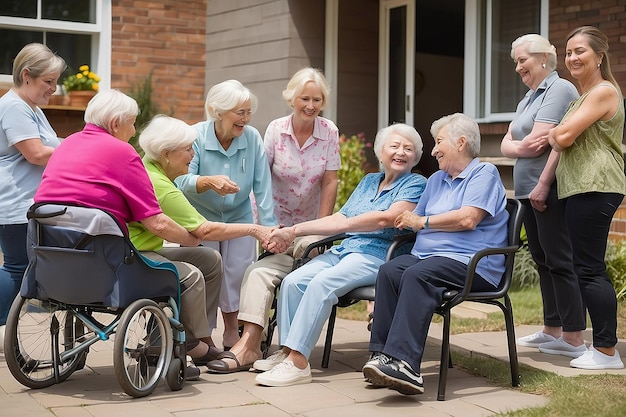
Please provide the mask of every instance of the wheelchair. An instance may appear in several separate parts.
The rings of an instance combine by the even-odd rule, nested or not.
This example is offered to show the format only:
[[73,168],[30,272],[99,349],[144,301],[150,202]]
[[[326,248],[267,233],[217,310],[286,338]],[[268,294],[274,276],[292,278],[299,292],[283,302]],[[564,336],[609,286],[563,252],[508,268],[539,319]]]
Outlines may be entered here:
[[125,231],[111,215],[103,210],[56,203],[36,203],[28,211],[28,252],[29,262],[20,290],[11,307],[6,324],[4,348],[7,366],[16,380],[26,387],[39,389],[63,382],[75,372],[85,367],[89,348],[99,341],[113,340],[113,361],[116,378],[126,394],[136,398],[150,395],[164,377],[170,390],[175,391],[182,389],[186,374],[185,330],[179,320],[180,292],[178,275],[173,263],[151,261],[135,249]]

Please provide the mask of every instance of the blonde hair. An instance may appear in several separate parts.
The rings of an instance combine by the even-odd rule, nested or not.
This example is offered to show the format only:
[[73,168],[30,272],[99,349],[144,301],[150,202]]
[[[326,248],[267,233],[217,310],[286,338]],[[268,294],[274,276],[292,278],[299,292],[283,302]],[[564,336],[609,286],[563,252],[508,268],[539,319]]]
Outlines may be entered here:
[[31,78],[37,78],[45,74],[58,73],[59,75],[65,70],[67,66],[64,60],[49,49],[47,46],[40,43],[30,43],[23,47],[14,59],[13,66],[13,82],[16,87],[20,87],[24,82],[22,73],[26,69]]
[[517,39],[512,42],[511,47],[511,58],[515,60],[514,52],[517,47],[523,46],[528,54],[547,54],[547,58],[546,67],[553,72],[557,67],[557,56],[556,47],[551,44],[549,40],[542,36],[537,34],[527,34],[517,38]]
[[139,146],[144,150],[146,156],[153,161],[157,161],[163,151],[171,151],[181,146],[189,145],[193,143],[197,137],[197,133],[195,129],[183,121],[163,114],[160,114],[155,116],[143,130],[140,135],[138,141]]
[[320,108],[322,110],[326,107],[328,96],[330,92],[330,88],[328,83],[321,70],[310,67],[305,67],[296,72],[292,77],[288,83],[286,89],[282,92],[282,96],[289,104],[293,104],[294,98],[301,94],[307,83],[312,82],[316,84],[322,93],[322,104]]
[[240,82],[236,80],[227,80],[213,86],[208,92],[205,103],[205,111],[207,120],[217,120],[220,113],[233,110],[243,102],[250,101],[252,114],[255,114],[258,104],[258,99],[251,91]]

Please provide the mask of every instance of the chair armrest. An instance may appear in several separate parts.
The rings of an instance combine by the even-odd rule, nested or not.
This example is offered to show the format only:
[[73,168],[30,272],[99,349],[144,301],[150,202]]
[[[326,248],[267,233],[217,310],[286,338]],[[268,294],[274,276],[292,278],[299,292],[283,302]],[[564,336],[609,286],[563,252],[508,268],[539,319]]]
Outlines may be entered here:
[[313,250],[317,249],[319,254],[325,253],[323,252],[333,246],[334,242],[338,240],[342,240],[348,237],[349,235],[345,233],[341,233],[339,234],[333,235],[312,243],[304,250],[302,257],[294,259],[293,269],[296,269],[308,262],[311,259],[310,254]]
[[394,238],[390,246],[387,251],[386,257],[386,261],[393,259],[396,251],[405,244],[414,242],[416,238],[417,234],[414,232],[406,234],[398,235],[394,236]]
[[511,255],[517,252],[520,246],[512,245],[511,246],[492,248],[486,248],[475,253],[470,259],[467,269],[464,286],[459,292],[446,303],[454,306],[465,300],[470,293],[478,262],[484,257],[492,255]]

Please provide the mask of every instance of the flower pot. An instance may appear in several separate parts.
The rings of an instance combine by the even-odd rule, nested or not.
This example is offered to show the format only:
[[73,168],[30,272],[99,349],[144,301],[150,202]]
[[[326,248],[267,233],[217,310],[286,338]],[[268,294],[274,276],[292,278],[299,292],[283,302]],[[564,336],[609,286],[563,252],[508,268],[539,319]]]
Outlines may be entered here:
[[70,102],[70,106],[75,107],[85,108],[90,100],[95,96],[96,92],[95,91],[81,90],[76,91],[69,91]]
[[70,104],[70,100],[69,96],[65,95],[52,95],[49,100],[48,105],[67,106],[71,105]]

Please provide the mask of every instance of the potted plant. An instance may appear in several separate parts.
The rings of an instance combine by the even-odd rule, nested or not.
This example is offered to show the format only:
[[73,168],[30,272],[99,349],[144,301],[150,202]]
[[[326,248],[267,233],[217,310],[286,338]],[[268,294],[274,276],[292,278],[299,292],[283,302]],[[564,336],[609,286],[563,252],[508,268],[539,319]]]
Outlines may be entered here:
[[89,101],[98,91],[98,85],[100,78],[97,74],[91,71],[88,65],[81,65],[77,73],[69,76],[64,79],[63,84],[70,97],[70,105],[76,107],[85,107]]

